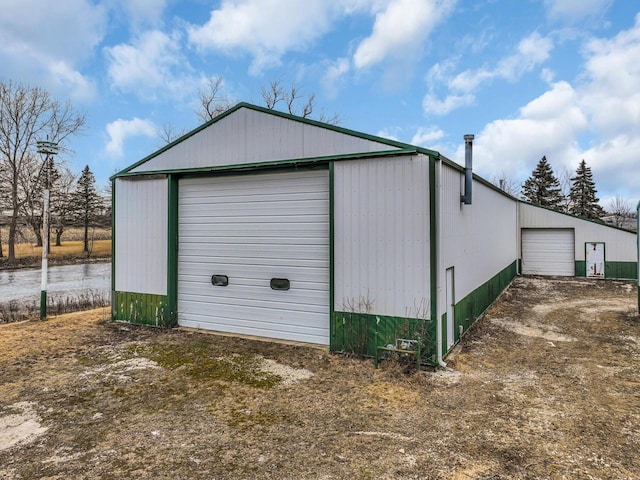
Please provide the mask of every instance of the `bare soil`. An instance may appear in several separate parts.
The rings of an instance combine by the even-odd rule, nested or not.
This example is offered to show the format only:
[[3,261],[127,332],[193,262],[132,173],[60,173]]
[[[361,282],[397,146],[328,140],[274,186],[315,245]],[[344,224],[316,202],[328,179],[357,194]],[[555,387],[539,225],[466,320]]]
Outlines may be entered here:
[[399,362],[385,362],[376,371],[371,360],[328,354],[324,349],[251,340],[176,329],[170,331],[110,323],[107,311],[78,312],[46,321],[0,325],[0,479],[264,479],[396,479],[640,479],[640,326],[635,285],[627,282],[562,279],[518,278],[458,345],[445,370],[410,372]]

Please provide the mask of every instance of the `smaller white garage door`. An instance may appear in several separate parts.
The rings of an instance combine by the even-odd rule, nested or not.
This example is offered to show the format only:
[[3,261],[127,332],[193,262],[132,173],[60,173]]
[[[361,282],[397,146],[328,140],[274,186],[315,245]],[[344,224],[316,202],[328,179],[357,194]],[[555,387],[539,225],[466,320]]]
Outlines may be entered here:
[[534,275],[575,276],[575,270],[574,233],[573,229],[522,229],[522,273]]

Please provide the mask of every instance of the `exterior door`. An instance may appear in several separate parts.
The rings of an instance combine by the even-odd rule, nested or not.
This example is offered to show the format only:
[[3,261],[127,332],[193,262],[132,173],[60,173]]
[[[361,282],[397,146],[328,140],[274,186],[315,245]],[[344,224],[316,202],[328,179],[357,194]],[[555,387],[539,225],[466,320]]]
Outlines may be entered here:
[[588,242],[585,246],[586,270],[586,276],[592,278],[604,278],[605,274],[605,247],[604,243],[598,242]]
[[455,342],[455,288],[454,267],[446,269],[446,303],[447,325],[447,351],[452,347]]

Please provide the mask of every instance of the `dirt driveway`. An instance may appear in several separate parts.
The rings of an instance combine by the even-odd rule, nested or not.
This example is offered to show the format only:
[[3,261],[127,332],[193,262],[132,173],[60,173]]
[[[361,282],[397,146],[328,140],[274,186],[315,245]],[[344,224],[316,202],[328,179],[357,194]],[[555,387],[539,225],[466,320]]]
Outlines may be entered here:
[[0,326],[0,479],[263,479],[367,479],[390,478],[425,479],[511,479],[516,478],[588,479],[640,479],[640,322],[636,314],[636,287],[624,282],[519,278],[467,335],[444,371],[404,374],[400,364],[387,362],[374,371],[372,361],[331,355],[321,350],[175,330],[165,331],[108,323],[100,310],[73,314],[47,321]]

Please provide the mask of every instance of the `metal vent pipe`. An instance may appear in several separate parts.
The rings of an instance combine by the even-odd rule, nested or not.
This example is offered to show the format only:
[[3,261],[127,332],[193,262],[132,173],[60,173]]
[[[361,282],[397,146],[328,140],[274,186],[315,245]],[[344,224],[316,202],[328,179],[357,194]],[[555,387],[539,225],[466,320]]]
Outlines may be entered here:
[[461,197],[461,201],[466,205],[472,204],[472,151],[474,135],[471,134],[464,135],[465,147],[465,182],[464,193]]

